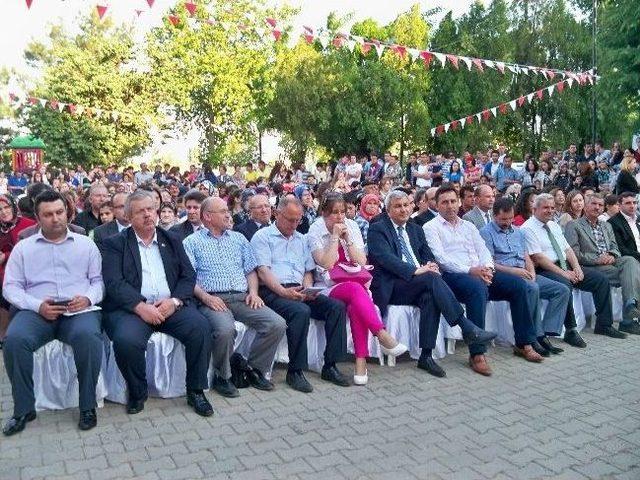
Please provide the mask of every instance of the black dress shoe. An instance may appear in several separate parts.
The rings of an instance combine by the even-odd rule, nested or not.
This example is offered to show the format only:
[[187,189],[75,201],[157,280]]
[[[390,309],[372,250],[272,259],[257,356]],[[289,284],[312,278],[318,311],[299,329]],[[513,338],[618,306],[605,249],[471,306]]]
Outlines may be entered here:
[[328,381],[335,384],[339,386],[346,387],[350,386],[350,383],[346,376],[341,373],[335,365],[333,365],[328,367],[326,366],[323,367],[321,373],[321,379]]
[[5,424],[3,428],[3,434],[6,436],[10,436],[18,433],[25,429],[26,423],[30,422],[36,419],[36,411],[31,411],[24,415],[19,417],[11,417]]
[[268,380],[264,376],[260,370],[256,369],[252,369],[247,372],[247,378],[251,386],[257,389],[266,391],[270,391],[274,389],[274,385]]
[[633,322],[623,324],[623,323],[620,324],[618,330],[621,332],[623,332],[635,335],[640,335],[640,325],[637,321],[633,321]]
[[472,330],[467,332],[463,332],[463,338],[464,342],[468,345],[475,344],[486,344],[493,340],[497,335],[497,333],[489,332],[474,326]]
[[136,414],[142,412],[144,409],[144,405],[147,399],[147,395],[143,397],[138,399],[130,398],[127,404],[127,410],[126,410],[128,414]]
[[296,370],[298,371],[288,371],[286,377],[286,383],[293,389],[299,391],[303,393],[311,393],[313,390],[313,388],[304,375],[302,371]]
[[81,411],[78,426],[80,430],[89,430],[93,428],[97,425],[97,417],[95,408],[89,410]]
[[230,380],[224,379],[218,376],[215,376],[213,382],[213,389],[221,395],[228,398],[235,398],[240,396],[239,391],[235,386]]
[[212,406],[207,399],[203,392],[198,392],[188,391],[187,394],[187,402],[189,406],[193,407],[194,411],[199,415],[204,417],[208,417],[214,415],[214,411]]
[[542,346],[536,341],[531,344],[531,345],[534,351],[540,355],[544,357],[549,357],[551,354],[550,350],[548,350]]
[[564,334],[563,340],[570,345],[579,348],[586,348],[587,344],[582,338],[576,329],[571,329]]
[[623,339],[627,338],[626,334],[617,330],[611,326],[608,326],[600,328],[596,327],[594,330],[594,334],[600,335],[604,335],[612,338]]
[[544,338],[538,338],[538,342],[537,343],[543,348],[552,354],[559,354],[565,351],[561,348],[554,346],[547,337],[542,337]]
[[417,367],[426,371],[432,375],[436,377],[442,378],[446,376],[446,372],[439,366],[433,358],[429,358],[425,359],[419,359],[417,363]]

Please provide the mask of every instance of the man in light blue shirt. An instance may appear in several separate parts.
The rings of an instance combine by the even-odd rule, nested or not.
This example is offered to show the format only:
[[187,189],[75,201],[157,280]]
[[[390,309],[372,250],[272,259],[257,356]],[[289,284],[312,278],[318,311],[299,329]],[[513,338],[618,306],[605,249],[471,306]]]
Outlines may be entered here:
[[[514,216],[514,203],[508,198],[501,198],[494,203],[493,210],[494,220],[479,231],[493,257],[496,270],[516,275],[524,280],[530,287],[528,299],[533,317],[537,341],[532,344],[533,349],[541,355],[547,357],[552,353],[556,354],[561,353],[563,349],[553,346],[546,336],[558,336],[561,332],[568,304],[572,299],[570,289],[561,283],[540,275],[536,275],[535,266],[526,251],[526,239],[524,233],[512,224]],[[547,300],[548,304],[543,317],[541,313],[540,299]]]
[[512,159],[510,154],[505,154],[502,164],[499,166],[495,176],[497,191],[504,193],[509,186],[515,183],[519,183],[522,181],[520,172],[519,172],[512,167]]
[[[231,215],[225,201],[216,197],[207,197],[201,205],[201,219],[204,227],[183,240],[183,245],[196,273],[195,297],[201,302],[199,310],[209,320],[212,330],[212,358],[216,373],[212,387],[225,397],[237,397],[240,393],[229,380],[232,375],[230,359],[233,352],[235,333],[234,320],[240,321],[256,331],[256,336],[251,345],[247,361],[249,368],[243,372],[252,386],[262,390],[273,390],[273,384],[263,376],[271,369],[277,348],[286,331],[286,321],[265,305],[258,293],[257,263],[251,246],[243,235],[231,230]],[[242,372],[234,372],[237,376]]]
[[321,378],[341,386],[348,386],[349,382],[336,367],[336,362],[341,361],[346,353],[346,309],[344,303],[323,295],[304,294],[302,290],[313,285],[313,273],[315,266],[306,238],[295,230],[303,217],[303,206],[297,198],[290,195],[280,200],[275,223],[256,232],[251,241],[259,267],[258,274],[261,282],[260,295],[267,305],[286,320],[289,360],[289,366],[286,381],[293,389],[306,393],[314,390],[302,372],[308,367],[307,350],[307,337],[310,318],[325,321],[326,347]]

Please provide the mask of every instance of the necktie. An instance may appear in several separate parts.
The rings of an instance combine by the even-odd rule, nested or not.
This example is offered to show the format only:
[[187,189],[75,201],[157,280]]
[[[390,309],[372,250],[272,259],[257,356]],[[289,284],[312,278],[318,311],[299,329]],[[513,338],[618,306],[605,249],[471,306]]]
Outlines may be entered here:
[[406,242],[405,241],[403,233],[405,228],[401,226],[397,228],[398,234],[398,238],[400,245],[402,253],[405,258],[406,263],[410,264],[411,266],[416,267],[413,257]]
[[563,270],[567,270],[567,264],[563,254],[557,241],[552,233],[548,224],[544,224],[543,228],[545,229],[550,240],[553,249],[558,259],[560,266]]
[[486,224],[489,224],[491,222],[491,218],[489,212],[486,212],[485,215],[486,220]]

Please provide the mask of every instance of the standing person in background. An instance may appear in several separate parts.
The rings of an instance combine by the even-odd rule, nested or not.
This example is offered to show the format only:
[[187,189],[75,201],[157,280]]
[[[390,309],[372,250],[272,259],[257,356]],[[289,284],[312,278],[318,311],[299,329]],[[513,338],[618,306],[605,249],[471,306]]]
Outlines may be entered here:
[[362,173],[362,163],[358,162],[357,158],[355,154],[350,154],[348,162],[345,168],[345,172],[346,176],[345,181],[350,185],[353,181],[360,182]]
[[153,174],[148,168],[147,164],[143,162],[140,165],[140,170],[136,173],[134,178],[136,186],[139,186],[146,183],[153,181]]
[[388,158],[388,162],[385,164],[383,178],[387,178],[391,180],[393,186],[397,186],[401,184],[403,176],[402,169],[397,156],[386,153],[384,158]]

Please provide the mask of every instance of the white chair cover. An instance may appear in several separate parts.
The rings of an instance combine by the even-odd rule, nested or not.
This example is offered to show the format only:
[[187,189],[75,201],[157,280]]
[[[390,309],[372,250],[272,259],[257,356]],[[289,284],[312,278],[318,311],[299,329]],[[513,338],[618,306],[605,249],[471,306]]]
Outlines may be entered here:
[[[57,340],[53,340],[34,352],[33,357],[34,361],[33,380],[37,411],[52,409],[60,410],[79,407],[79,388],[73,352],[72,347]],[[107,394],[104,372],[106,371],[106,365],[105,354],[102,358],[102,365],[96,388],[96,397],[99,408],[103,406],[103,401]]]
[[[586,317],[589,316],[594,315],[596,311],[593,296],[590,292],[578,290],[573,290],[574,306],[576,321],[579,331],[583,330],[586,325]],[[622,320],[624,306],[622,296],[622,289],[619,287],[611,287],[612,307],[613,320],[618,322]]]

